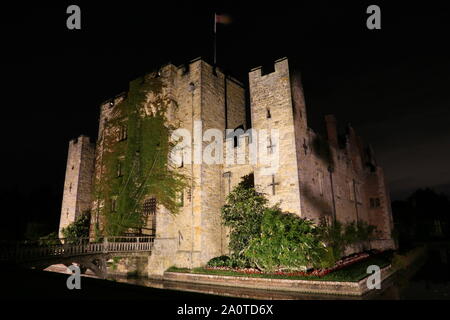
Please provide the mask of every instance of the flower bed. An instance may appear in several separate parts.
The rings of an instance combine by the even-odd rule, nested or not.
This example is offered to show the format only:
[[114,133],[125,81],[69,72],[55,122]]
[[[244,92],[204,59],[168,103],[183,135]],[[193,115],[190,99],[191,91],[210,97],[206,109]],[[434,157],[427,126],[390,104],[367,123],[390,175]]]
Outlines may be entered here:
[[368,276],[367,269],[369,265],[378,265],[381,269],[391,264],[392,256],[390,252],[382,252],[374,254],[361,253],[353,255],[340,260],[336,265],[331,268],[325,269],[318,269],[305,272],[299,271],[286,272],[282,271],[271,273],[263,272],[257,269],[247,268],[211,267],[199,267],[194,269],[171,267],[165,271],[169,272],[210,275],[241,277],[299,280],[324,281],[349,282],[357,282]]
[[254,268],[242,268],[220,267],[209,267],[207,266],[202,269],[209,270],[214,270],[231,271],[239,273],[248,274],[257,274],[276,275],[287,276],[318,277],[322,277],[334,271],[340,270],[353,264],[367,259],[371,256],[367,253],[358,253],[342,259],[337,262],[333,267],[321,269],[314,269],[310,271],[297,271],[289,272],[279,271],[268,273],[262,271]]

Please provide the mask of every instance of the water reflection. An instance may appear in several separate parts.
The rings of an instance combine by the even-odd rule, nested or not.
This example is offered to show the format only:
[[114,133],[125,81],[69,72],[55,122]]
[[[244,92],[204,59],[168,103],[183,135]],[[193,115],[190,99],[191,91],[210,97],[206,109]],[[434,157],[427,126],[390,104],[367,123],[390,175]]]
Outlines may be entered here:
[[450,248],[447,244],[430,248],[427,260],[406,272],[402,272],[385,280],[382,284],[382,290],[374,290],[363,296],[347,296],[320,294],[302,293],[282,291],[272,291],[260,289],[239,288],[200,284],[196,284],[162,280],[152,280],[144,278],[125,279],[121,278],[115,278],[116,281],[151,287],[155,288],[205,293],[210,294],[242,298],[273,300],[359,300],[388,300],[411,299],[450,299],[450,284],[448,258]]

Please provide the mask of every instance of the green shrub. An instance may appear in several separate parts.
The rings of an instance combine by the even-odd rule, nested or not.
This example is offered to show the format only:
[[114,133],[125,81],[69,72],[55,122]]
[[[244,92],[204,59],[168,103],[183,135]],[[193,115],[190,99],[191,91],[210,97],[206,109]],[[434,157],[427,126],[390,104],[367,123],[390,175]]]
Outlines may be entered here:
[[346,247],[353,244],[368,241],[377,228],[362,221],[357,222],[359,223],[352,222],[346,225],[336,220],[333,224],[328,224],[326,220],[322,218],[319,228],[320,239],[325,242],[327,246],[327,251],[322,260],[323,266],[330,266],[343,257],[344,252]]
[[74,222],[70,224],[65,228],[62,229],[63,236],[69,243],[78,241],[81,238],[89,236],[90,218],[90,212],[86,211],[81,214]]
[[45,236],[40,237],[38,243],[39,241],[39,245],[54,245],[61,244],[61,242],[59,239],[58,234],[57,232],[53,232]]
[[288,269],[295,270],[313,267],[327,268],[332,266],[342,257],[347,246],[369,240],[376,228],[363,222],[344,225],[338,221],[329,226],[324,219],[317,227],[312,221],[304,219],[290,213],[284,213],[276,206],[268,207],[268,200],[261,194],[256,191],[252,182],[252,175],[248,175],[230,192],[225,205],[222,209],[223,224],[230,229],[229,249],[231,253],[229,258],[226,262],[219,259],[209,262],[215,266],[256,267],[262,270],[269,271],[279,269]]
[[399,270],[406,269],[412,265],[419,261],[425,257],[427,253],[426,247],[425,246],[421,246],[413,249],[403,254],[401,254],[397,253],[393,254],[392,265],[394,270]]
[[233,262],[231,258],[228,256],[223,255],[223,256],[216,257],[209,260],[206,266],[211,267],[231,267],[233,266]]
[[259,237],[261,228],[261,222],[264,210],[266,209],[268,201],[264,196],[256,191],[252,182],[253,176],[249,175],[244,177],[240,183],[231,191],[227,197],[227,201],[221,210],[223,222],[225,226],[230,228],[229,244],[229,248],[231,252],[231,258],[236,266],[244,267],[249,266],[249,262],[244,252],[253,238]]
[[260,269],[268,272],[281,269],[298,270],[304,270],[310,267],[320,265],[321,259],[325,255],[326,251],[324,243],[320,240],[317,233],[318,229],[312,221],[302,218],[290,213],[284,213],[278,208],[269,208],[264,211],[261,227],[261,236],[252,238],[244,255]]

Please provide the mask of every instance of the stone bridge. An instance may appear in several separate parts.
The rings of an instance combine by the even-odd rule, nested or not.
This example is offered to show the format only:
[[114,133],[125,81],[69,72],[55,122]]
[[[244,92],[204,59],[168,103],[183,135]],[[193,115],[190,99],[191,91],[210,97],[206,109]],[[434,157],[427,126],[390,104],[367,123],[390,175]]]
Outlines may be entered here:
[[114,256],[132,253],[150,253],[152,249],[154,240],[154,236],[145,236],[141,237],[106,237],[101,239],[83,238],[75,240],[61,239],[27,242],[9,242],[5,241],[0,244],[0,262],[5,263],[10,263],[26,267],[38,269],[44,269],[51,265],[58,264],[63,264],[67,266],[74,264],[78,264],[83,272],[88,269],[94,272],[98,277],[103,278],[107,277],[107,267],[106,262]]

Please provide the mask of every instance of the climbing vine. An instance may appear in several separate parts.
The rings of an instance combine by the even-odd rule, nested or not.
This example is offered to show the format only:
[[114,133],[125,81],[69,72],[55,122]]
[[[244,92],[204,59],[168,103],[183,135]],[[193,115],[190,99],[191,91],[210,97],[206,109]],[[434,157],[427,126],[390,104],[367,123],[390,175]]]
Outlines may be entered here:
[[114,106],[110,118],[104,125],[102,140],[103,149],[101,157],[101,173],[95,184],[94,195],[100,204],[98,213],[102,216],[103,228],[100,232],[106,235],[120,235],[131,230],[138,231],[145,227],[146,219],[142,209],[143,202],[147,196],[153,197],[171,213],[176,214],[181,206],[179,198],[187,184],[187,178],[184,174],[173,169],[169,161],[169,154],[174,145],[169,140],[172,127],[167,123],[166,114],[168,106],[172,103],[176,108],[176,102],[163,94],[164,85],[160,78],[151,74],[130,82],[129,92],[123,100]]

